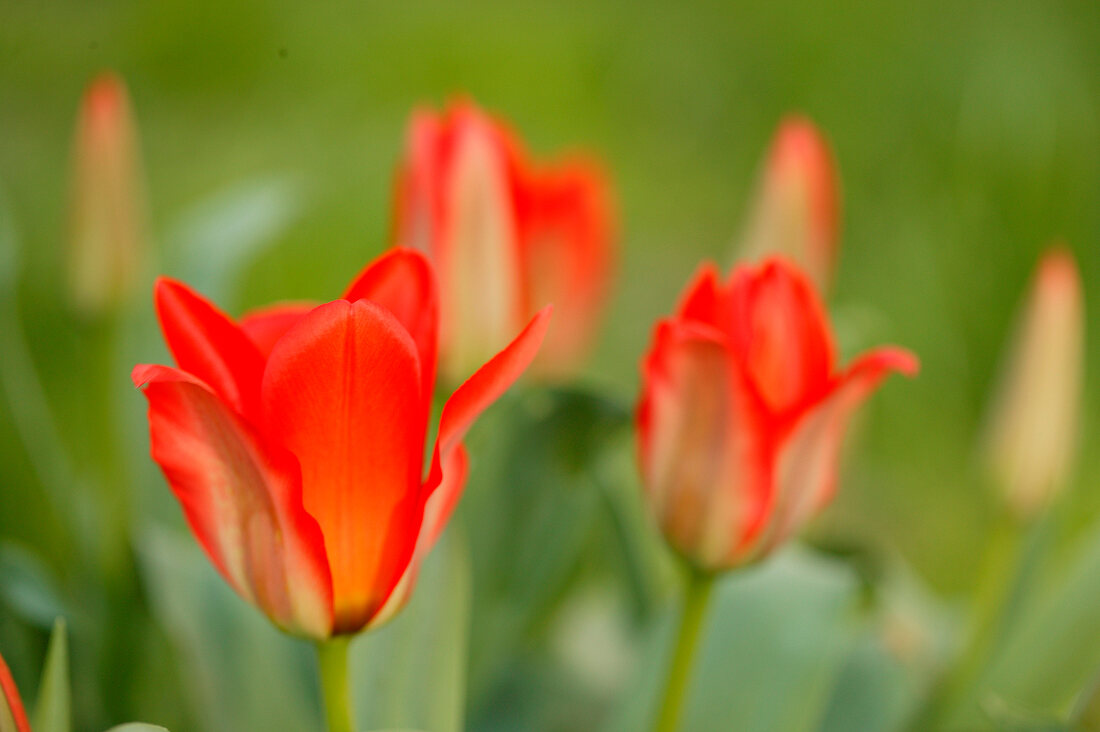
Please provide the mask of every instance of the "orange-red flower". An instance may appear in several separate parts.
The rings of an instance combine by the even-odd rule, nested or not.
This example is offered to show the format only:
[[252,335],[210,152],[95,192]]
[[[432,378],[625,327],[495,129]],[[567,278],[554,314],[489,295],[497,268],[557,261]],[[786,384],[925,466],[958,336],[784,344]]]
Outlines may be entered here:
[[442,296],[441,349],[444,374],[453,379],[501,347],[515,330],[546,302],[555,304],[555,323],[535,365],[540,371],[560,373],[576,364],[591,339],[608,286],[612,256],[612,218],[608,187],[597,164],[579,156],[547,166],[532,163],[516,137],[503,125],[468,103],[457,103],[441,116],[425,109],[414,114],[408,128],[406,155],[398,171],[393,239],[396,245],[413,247],[430,254],[439,269]]
[[838,174],[830,147],[824,136],[810,120],[799,117],[790,117],[782,122],[775,135],[757,186],[757,191],[741,246],[741,254],[749,261],[776,254],[788,257],[802,268],[820,289],[828,290],[837,257],[840,213],[840,199]]
[[466,459],[461,439],[478,414],[506,390],[534,358],[548,324],[549,310],[539,311],[519,336],[457,389],[444,406],[427,477],[422,479],[423,456],[435,377],[438,309],[437,285],[431,263],[419,252],[399,248],[373,262],[353,281],[343,298],[326,304],[278,305],[248,314],[237,322],[181,283],[161,278],[154,297],[164,337],[179,368],[139,364],[132,376],[148,398],[152,452],[173,490],[197,539],[228,582],[285,630],[317,638],[356,632],[386,620],[407,598],[420,561],[444,525],[465,481]]
[[30,728],[18,690],[7,666],[2,656],[0,656],[0,732],[31,732]]
[[712,570],[731,568],[767,555],[827,503],[835,490],[839,447],[849,415],[889,372],[916,373],[918,360],[905,350],[886,346],[864,355],[837,373],[832,337],[824,309],[809,279],[787,261],[775,257],[757,267],[739,266],[725,283],[711,264],[703,267],[690,286],[676,314],[657,323],[651,349],[643,361],[643,388],[637,416],[641,466],[648,497],[664,534],[675,549],[702,568]]

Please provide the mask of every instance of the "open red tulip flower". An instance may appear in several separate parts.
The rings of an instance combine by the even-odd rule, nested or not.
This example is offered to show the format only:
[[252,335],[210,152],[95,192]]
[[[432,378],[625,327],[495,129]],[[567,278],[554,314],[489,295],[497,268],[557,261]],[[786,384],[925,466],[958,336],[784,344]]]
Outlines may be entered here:
[[478,414],[503,393],[535,357],[548,325],[549,309],[538,312],[522,332],[459,387],[444,405],[426,479],[421,477],[436,365],[438,298],[433,267],[421,253],[397,248],[370,265],[355,279],[341,299],[324,304],[277,305],[248,314],[237,322],[182,283],[162,278],[156,285],[155,302],[164,337],[178,367],[138,365],[132,375],[148,399],[152,450],[204,551],[232,587],[288,632],[319,639],[356,632],[387,620],[407,599],[420,561],[440,532],[461,492],[467,470],[461,439]]
[[444,374],[452,380],[497,350],[545,303],[555,304],[555,323],[533,368],[545,374],[563,374],[579,361],[592,337],[608,287],[612,257],[613,228],[609,189],[601,169],[591,160],[577,156],[546,166],[532,163],[516,137],[503,125],[469,103],[456,103],[443,116],[424,109],[414,114],[408,127],[406,155],[398,171],[393,242],[429,253],[439,270],[442,303],[441,354]]
[[17,688],[4,659],[0,655],[0,732],[31,732],[24,708]]
[[732,568],[766,556],[828,503],[836,488],[838,452],[848,417],[890,371],[913,375],[919,364],[910,352],[894,347],[876,348],[838,372],[830,327],[820,300],[808,277],[786,260],[774,257],[757,266],[739,266],[725,283],[713,265],[704,266],[691,284],[676,314],[657,323],[651,347],[643,362],[643,389],[637,417],[642,475],[649,500],[668,542],[694,565],[708,571]]

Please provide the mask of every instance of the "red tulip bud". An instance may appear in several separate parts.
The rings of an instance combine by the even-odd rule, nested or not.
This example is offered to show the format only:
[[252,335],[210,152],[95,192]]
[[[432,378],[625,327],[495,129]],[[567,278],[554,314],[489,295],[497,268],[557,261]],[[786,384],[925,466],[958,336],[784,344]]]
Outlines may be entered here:
[[130,293],[143,266],[146,249],[144,198],[141,188],[136,134],[127,93],[123,82],[113,74],[103,74],[89,85],[82,102],[76,128],[68,266],[72,301],[81,312],[99,314],[111,308]]
[[1084,317],[1081,284],[1075,262],[1068,249],[1057,247],[1045,253],[1039,265],[1028,301],[1021,315],[998,397],[993,407],[988,457],[992,470],[1009,504],[1019,516],[1028,517],[1037,514],[1065,484],[1077,443],[1084,345]]
[[807,119],[791,118],[782,123],[773,141],[760,181],[741,247],[744,258],[755,260],[770,254],[784,255],[799,265],[822,291],[828,290],[837,254],[839,226],[839,182],[829,145],[817,128]]

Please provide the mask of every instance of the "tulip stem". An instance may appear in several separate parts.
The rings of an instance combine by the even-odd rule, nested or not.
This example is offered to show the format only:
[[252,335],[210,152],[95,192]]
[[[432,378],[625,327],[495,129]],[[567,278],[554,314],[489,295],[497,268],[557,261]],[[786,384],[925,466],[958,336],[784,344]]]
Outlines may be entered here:
[[655,732],[674,732],[678,729],[686,692],[690,678],[705,616],[714,584],[714,575],[689,567],[687,581],[684,590],[684,603],[677,638],[655,727]]
[[328,732],[354,732],[353,716],[349,700],[348,669],[348,652],[350,636],[338,636],[331,639],[317,642],[317,648],[320,680]]

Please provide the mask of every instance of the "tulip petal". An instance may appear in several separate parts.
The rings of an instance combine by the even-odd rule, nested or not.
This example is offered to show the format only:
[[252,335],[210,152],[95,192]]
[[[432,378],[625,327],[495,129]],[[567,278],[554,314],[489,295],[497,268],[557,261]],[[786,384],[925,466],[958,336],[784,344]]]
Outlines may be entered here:
[[767,261],[755,272],[743,266],[734,271],[731,288],[732,334],[734,344],[753,381],[773,412],[781,414],[798,411],[802,407],[819,399],[828,385],[834,359],[832,339],[824,309],[811,283],[805,275],[784,260],[775,258]]
[[193,532],[215,566],[240,595],[261,608],[279,626],[291,632],[318,638],[328,637],[332,626],[332,589],[319,524],[304,510],[299,469],[294,456],[264,440],[205,384],[183,371],[156,365],[138,365],[133,372],[134,384],[143,387],[148,401],[152,452],[180,503]]
[[250,311],[240,318],[240,327],[256,346],[266,361],[278,340],[303,317],[316,307],[317,303],[307,302],[281,303]]
[[683,321],[664,321],[657,326],[652,350],[643,365],[645,387],[638,412],[641,464],[650,500],[664,532],[678,550],[710,568],[730,567],[742,563],[760,530],[769,505],[770,469],[768,424],[760,402],[721,333],[712,327]]
[[550,302],[556,305],[556,317],[536,364],[542,371],[560,372],[578,359],[587,345],[597,324],[594,317],[606,293],[612,257],[612,221],[608,189],[601,171],[592,162],[578,159],[532,173],[521,170],[517,176],[516,203],[524,274],[526,313]]
[[1,655],[0,657],[0,732],[31,732],[22,701],[9,669]]
[[537,313],[519,335],[514,340],[463,383],[449,398],[443,408],[431,465],[425,487],[429,495],[440,485],[443,477],[442,465],[447,464],[452,451],[458,448],[464,435],[481,412],[502,395],[525,370],[537,354],[549,325],[552,307],[548,306]]
[[351,302],[364,298],[389,310],[406,329],[416,344],[420,359],[422,383],[421,392],[429,405],[434,383],[438,334],[438,289],[431,264],[424,255],[414,249],[398,248],[387,253],[369,265],[352,283],[343,298]]
[[729,296],[720,280],[721,276],[716,266],[711,262],[706,262],[699,269],[687,287],[677,311],[681,319],[707,324],[725,332],[729,332],[732,312]]
[[517,223],[509,171],[509,149],[491,119],[469,106],[459,106],[452,111],[450,120],[453,146],[445,178],[437,183],[441,187],[444,204],[433,258],[440,274],[443,301],[451,305],[442,312],[442,336],[448,356],[449,376],[468,373],[503,346],[524,321]]
[[379,612],[370,622],[366,629],[374,629],[387,622],[406,604],[415,584],[420,567],[445,527],[462,493],[468,473],[468,457],[464,447],[461,443],[449,453],[448,462],[443,466],[443,478],[439,487],[429,495],[425,504],[423,519],[412,558],[400,580]]
[[918,360],[907,350],[885,346],[865,354],[854,362],[834,383],[826,397],[801,417],[779,448],[776,473],[776,515],[766,542],[770,548],[781,543],[827,504],[835,493],[840,449],[849,417],[854,411],[877,387],[888,374],[896,372],[911,376],[919,370]]
[[193,375],[208,386],[237,412],[248,417],[258,414],[257,403],[263,368],[263,357],[258,349],[233,320],[207,300],[183,283],[162,277],[158,279],[155,288],[155,305],[167,345],[180,369]]
[[356,632],[376,613],[403,573],[412,553],[420,523],[421,504],[419,485],[425,427],[421,409],[421,378],[416,346],[405,327],[386,309],[365,299],[352,303],[340,300],[317,307],[278,341],[268,362],[263,385],[266,429],[297,457],[301,466],[305,508],[321,525],[333,580],[335,633]]

